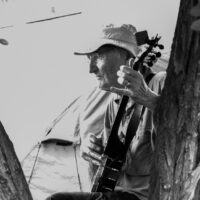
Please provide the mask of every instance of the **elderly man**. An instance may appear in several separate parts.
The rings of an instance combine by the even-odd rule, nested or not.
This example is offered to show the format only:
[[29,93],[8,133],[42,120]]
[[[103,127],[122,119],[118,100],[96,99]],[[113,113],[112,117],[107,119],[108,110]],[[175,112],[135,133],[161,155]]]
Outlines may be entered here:
[[[136,30],[134,26],[125,24],[119,27],[108,26],[104,28],[98,38],[86,48],[74,53],[77,55],[86,55],[89,60],[89,72],[95,74],[99,82],[99,87],[104,90],[113,92],[113,99],[109,104],[105,116],[104,131],[97,134],[89,133],[81,137],[81,147],[82,157],[93,165],[93,167],[100,165],[102,160],[101,156],[107,142],[119,105],[119,101],[122,95],[126,95],[130,97],[120,125],[120,130],[118,134],[121,141],[123,141],[128,133],[126,132],[131,132],[131,129],[127,129],[130,123],[135,123],[129,119],[138,105],[142,105],[143,107],[138,128],[131,142],[126,154],[126,158],[122,168],[119,173],[119,177],[116,185],[114,191],[102,191],[87,193],[83,192],[57,193],[48,198],[54,200],[82,199],[86,200],[93,199],[104,200],[102,199],[125,200],[147,200],[148,198],[149,181],[153,150],[153,138],[154,129],[152,117],[152,113],[155,107],[165,80],[166,72],[161,72],[154,75],[151,70],[146,70],[144,75],[134,70],[131,67],[140,50],[137,44],[135,36]],[[148,84],[144,81],[149,79]]]

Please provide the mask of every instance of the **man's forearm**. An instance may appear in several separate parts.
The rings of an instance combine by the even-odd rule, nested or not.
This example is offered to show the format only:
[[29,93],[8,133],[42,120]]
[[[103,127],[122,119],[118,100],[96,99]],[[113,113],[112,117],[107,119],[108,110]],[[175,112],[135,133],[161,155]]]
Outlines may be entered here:
[[137,103],[139,103],[144,106],[151,110],[151,111],[155,111],[154,110],[160,97],[160,95],[159,95],[151,90],[152,89],[148,89],[148,90],[144,95],[143,93],[143,97],[137,100]]

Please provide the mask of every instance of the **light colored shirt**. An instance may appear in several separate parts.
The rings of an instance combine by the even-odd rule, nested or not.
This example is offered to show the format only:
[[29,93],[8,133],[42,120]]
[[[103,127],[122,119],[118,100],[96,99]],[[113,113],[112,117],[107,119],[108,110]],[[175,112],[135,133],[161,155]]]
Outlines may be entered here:
[[[137,196],[142,200],[147,200],[148,198],[149,181],[150,177],[150,171],[152,160],[153,151],[154,145],[152,140],[152,136],[154,128],[153,121],[152,112],[146,108],[145,108],[144,112],[140,121],[136,134],[133,138],[128,150],[126,157],[126,161],[123,167],[117,184],[114,190],[121,190],[133,193]],[[105,117],[105,122],[104,139],[106,140],[110,134],[111,128],[113,123],[119,106],[118,99],[114,94],[113,98],[109,105],[108,105]],[[160,94],[163,87],[166,75],[166,72],[159,72],[153,77],[149,83],[149,87],[158,94]],[[121,129],[126,128],[126,124],[124,121],[122,126],[121,124]]]

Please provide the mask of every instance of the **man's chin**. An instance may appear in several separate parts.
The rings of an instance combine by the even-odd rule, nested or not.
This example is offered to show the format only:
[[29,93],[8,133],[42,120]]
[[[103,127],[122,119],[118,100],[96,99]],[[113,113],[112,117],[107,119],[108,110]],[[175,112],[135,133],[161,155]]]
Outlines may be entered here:
[[99,84],[99,89],[106,91],[109,91],[110,93],[110,86],[101,84]]

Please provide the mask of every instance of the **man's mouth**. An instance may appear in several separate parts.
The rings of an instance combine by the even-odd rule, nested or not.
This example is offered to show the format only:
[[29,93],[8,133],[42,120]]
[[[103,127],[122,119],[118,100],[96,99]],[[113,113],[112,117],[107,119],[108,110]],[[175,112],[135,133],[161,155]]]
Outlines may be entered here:
[[103,79],[102,78],[102,76],[96,76],[97,80]]

